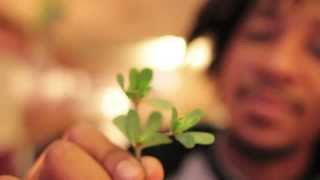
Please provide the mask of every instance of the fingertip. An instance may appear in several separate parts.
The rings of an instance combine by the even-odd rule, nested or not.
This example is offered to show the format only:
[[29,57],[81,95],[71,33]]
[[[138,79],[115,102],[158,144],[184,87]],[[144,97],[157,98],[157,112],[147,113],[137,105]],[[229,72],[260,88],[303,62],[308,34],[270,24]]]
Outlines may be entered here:
[[144,168],[146,172],[147,180],[163,180],[164,178],[164,170],[162,165],[160,161],[157,159],[153,157],[149,156],[143,156],[141,160],[142,165]]
[[145,173],[143,168],[137,159],[133,158],[129,153],[121,150],[116,150],[109,153],[104,162],[104,164],[108,172],[110,172],[113,179],[116,180],[144,180],[145,178]]

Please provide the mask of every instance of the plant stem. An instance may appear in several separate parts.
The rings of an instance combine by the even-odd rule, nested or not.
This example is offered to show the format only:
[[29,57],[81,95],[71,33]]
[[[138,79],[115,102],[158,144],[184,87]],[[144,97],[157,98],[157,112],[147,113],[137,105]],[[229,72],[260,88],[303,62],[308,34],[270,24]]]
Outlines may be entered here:
[[139,107],[140,103],[140,100],[138,99],[134,100],[133,101],[134,109],[138,112]]
[[[142,152],[142,147],[138,144],[137,144],[133,146],[134,148],[135,157],[140,161],[141,160]],[[136,100],[133,100],[134,109],[138,112],[137,113],[139,112],[139,108],[140,100],[138,99],[134,99]]]
[[173,132],[169,130],[170,131],[162,131],[161,133],[170,137],[171,136],[173,136]]
[[141,146],[137,145],[138,146],[134,147],[135,155],[136,157],[140,162],[142,154],[142,150]]

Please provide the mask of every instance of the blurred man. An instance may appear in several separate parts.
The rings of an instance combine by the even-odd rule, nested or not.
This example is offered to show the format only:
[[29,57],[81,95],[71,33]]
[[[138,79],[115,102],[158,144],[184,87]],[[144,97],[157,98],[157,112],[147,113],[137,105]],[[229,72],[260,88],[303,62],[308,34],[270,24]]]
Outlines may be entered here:
[[[285,1],[269,0],[261,0],[254,3],[250,3],[243,19],[238,20],[228,36],[224,37],[226,44],[225,48],[220,48],[220,55],[214,70],[218,78],[221,97],[230,113],[230,122],[228,127],[217,135],[217,141],[214,147],[208,149],[205,154],[201,153],[190,154],[180,167],[175,167],[177,171],[173,179],[193,180],[226,179],[275,180],[314,179],[320,171],[319,162],[316,158],[316,145],[319,139],[319,128],[320,78],[318,78],[320,71],[320,40],[319,36],[320,26],[320,2],[313,0],[289,0]],[[62,179],[75,180],[105,180],[109,179],[124,180],[159,180],[163,178],[163,171],[161,165],[157,160],[150,157],[144,157],[141,164],[130,155],[114,146],[98,132],[91,128],[85,127],[78,127],[66,134],[64,140],[57,142],[50,146],[30,172],[29,179],[35,179],[58,180]]]
[[[319,159],[316,152],[316,147],[319,140],[320,114],[318,109],[320,101],[320,80],[317,74],[320,72],[319,55],[318,21],[320,20],[320,5],[318,1],[307,0],[295,1],[282,1],[262,0],[255,3],[248,1],[247,7],[250,11],[244,14],[243,18],[234,22],[235,29],[224,29],[223,36],[217,35],[219,52],[217,61],[212,67],[212,71],[217,77],[221,98],[230,114],[230,122],[228,128],[219,134],[215,147],[208,150],[214,153],[205,152],[206,157],[199,155],[186,161],[175,179],[211,179],[215,177],[219,179],[311,179],[319,175]],[[233,14],[233,19],[239,18],[239,14]],[[227,43],[221,45],[222,41]],[[244,11],[244,6],[240,7]],[[194,168],[200,166],[204,168]]]

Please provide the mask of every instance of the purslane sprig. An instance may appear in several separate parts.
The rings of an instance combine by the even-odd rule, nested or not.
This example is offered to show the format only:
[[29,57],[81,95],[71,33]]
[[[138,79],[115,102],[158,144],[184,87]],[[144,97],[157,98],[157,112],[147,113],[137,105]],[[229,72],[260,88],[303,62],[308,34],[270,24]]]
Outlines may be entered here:
[[131,101],[134,106],[129,110],[127,114],[120,115],[113,120],[114,123],[125,136],[134,150],[136,158],[140,159],[142,150],[149,147],[172,143],[172,139],[175,139],[187,148],[193,148],[196,144],[205,145],[213,144],[214,138],[213,134],[205,132],[193,131],[189,131],[190,129],[198,124],[203,116],[203,112],[199,109],[196,109],[180,117],[177,110],[169,101],[161,99],[148,99],[145,101],[156,108],[169,109],[171,110],[171,123],[169,131],[161,131],[162,121],[163,117],[162,113],[155,110],[149,114],[146,124],[142,127],[140,116],[138,112],[139,105],[142,100],[146,99],[146,96],[150,93],[153,76],[153,72],[150,68],[145,68],[140,71],[136,68],[132,68],[129,73],[128,82],[128,86],[126,86],[125,80],[126,80],[122,74],[117,74],[117,81],[121,88]]

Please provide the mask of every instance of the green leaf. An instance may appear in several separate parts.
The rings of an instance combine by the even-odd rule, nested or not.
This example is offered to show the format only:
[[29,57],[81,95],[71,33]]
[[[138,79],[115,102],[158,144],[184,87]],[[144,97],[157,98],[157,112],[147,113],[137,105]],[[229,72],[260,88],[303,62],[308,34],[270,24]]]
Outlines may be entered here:
[[151,89],[151,87],[146,87],[144,88],[138,91],[140,91],[140,94],[139,94],[142,99],[143,97],[147,96]]
[[[129,86],[127,91],[126,92],[126,93],[129,98],[134,100],[143,98],[144,97],[150,92],[151,88],[150,84],[153,77],[153,73],[151,69],[147,68],[143,69],[140,73],[136,68],[132,68],[130,71],[129,76]],[[119,76],[118,80],[119,84],[124,84],[120,82],[122,82],[122,78]],[[124,85],[121,86],[124,87]]]
[[175,136],[176,140],[181,143],[184,147],[189,148],[193,148],[195,146],[195,142],[192,135],[188,133],[182,133],[184,134],[179,134]]
[[138,70],[136,68],[132,68],[130,71],[129,76],[129,85],[128,92],[132,94],[137,94],[138,92],[139,75],[140,74]]
[[154,112],[152,113],[151,113],[148,119],[148,121],[146,127],[145,127],[143,132],[140,138],[140,142],[142,142],[149,138],[150,136],[160,130],[161,126],[161,124],[162,116],[160,112]]
[[134,145],[138,142],[141,130],[140,124],[140,120],[137,112],[133,110],[131,110],[128,112],[127,119],[127,128],[128,138],[131,144]]
[[174,106],[171,110],[171,131],[175,133],[177,131],[178,123],[179,123],[178,120],[178,115],[177,110]]
[[214,137],[212,134],[204,132],[188,132],[180,134],[179,134],[175,136],[176,140],[180,142],[181,144],[187,148],[192,148],[197,144],[204,145],[208,145],[213,143],[214,141]]
[[113,121],[113,122],[119,129],[123,134],[124,136],[128,138],[127,125],[127,117],[124,115],[123,115],[116,117]]
[[164,144],[169,144],[173,141],[170,138],[163,134],[159,133],[152,133],[152,135],[151,133],[149,137],[142,142],[141,141],[143,148],[145,148],[155,146],[161,145]]
[[132,100],[136,99],[137,98],[138,98],[137,94],[132,92],[125,92],[128,97]]
[[159,112],[152,112],[149,117],[148,119],[148,123],[147,124],[146,129],[149,129],[153,131],[159,131],[159,130],[161,126],[162,114]]
[[214,139],[214,135],[210,133],[202,132],[186,132],[189,134],[193,137],[194,141],[196,144],[205,145],[209,145],[213,143],[215,138]]
[[117,77],[117,81],[122,90],[124,90],[125,86],[124,88],[124,76],[122,74],[118,74]]
[[183,118],[179,119],[177,125],[175,133],[181,133],[195,126],[201,119],[203,115],[203,112],[199,109],[197,109],[193,111],[186,114]]
[[140,74],[140,86],[145,87],[145,86],[149,86],[151,81],[153,77],[153,72],[150,68],[146,68],[142,70]]
[[140,73],[140,75],[138,84],[138,88],[140,96],[140,97],[144,97],[148,94],[151,89],[150,84],[153,77],[153,73],[151,69],[147,68],[143,69]]
[[151,98],[146,101],[146,102],[152,106],[157,109],[169,110],[173,108],[173,107],[172,103],[166,100],[158,98]]

